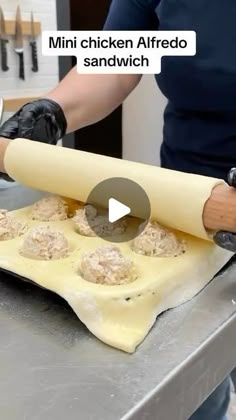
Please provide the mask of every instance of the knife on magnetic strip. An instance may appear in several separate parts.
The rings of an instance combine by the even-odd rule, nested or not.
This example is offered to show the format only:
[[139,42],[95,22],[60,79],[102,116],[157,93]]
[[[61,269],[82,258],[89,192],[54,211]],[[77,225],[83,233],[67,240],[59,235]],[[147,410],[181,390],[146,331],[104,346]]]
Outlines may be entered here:
[[2,71],[8,71],[9,69],[7,62],[7,49],[6,45],[8,42],[5,25],[5,20],[2,8],[0,6],[0,40],[1,58],[1,67]]
[[20,79],[25,80],[24,61],[24,55],[23,36],[22,24],[21,17],[20,8],[18,5],[16,15],[15,38],[15,52],[18,54],[19,58],[19,75]]
[[31,12],[31,39],[30,43],[32,55],[32,71],[34,72],[38,72],[38,61],[37,48],[35,30],[34,21],[33,12]]

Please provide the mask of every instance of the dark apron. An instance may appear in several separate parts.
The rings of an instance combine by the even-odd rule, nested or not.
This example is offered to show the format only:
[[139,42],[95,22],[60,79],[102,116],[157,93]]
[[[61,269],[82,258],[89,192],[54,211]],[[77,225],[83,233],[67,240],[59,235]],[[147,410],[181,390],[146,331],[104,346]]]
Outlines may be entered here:
[[220,0],[161,0],[156,9],[160,30],[195,30],[197,35],[197,54],[193,57],[162,57],[162,72],[156,78],[159,87],[169,101],[164,116],[164,141],[161,151],[162,166],[177,170],[202,174],[215,177],[226,178],[227,172],[232,166],[236,166],[236,0],[230,0],[224,2]]
[[[193,57],[163,57],[162,62],[162,73],[155,77],[159,87],[169,101],[164,114],[164,140],[161,151],[161,160],[162,166],[172,169],[226,179],[228,170],[236,165],[236,0],[229,0],[225,3],[221,0],[161,0],[156,9],[160,30],[195,30],[197,35],[197,54]],[[231,375],[236,391],[236,368]]]

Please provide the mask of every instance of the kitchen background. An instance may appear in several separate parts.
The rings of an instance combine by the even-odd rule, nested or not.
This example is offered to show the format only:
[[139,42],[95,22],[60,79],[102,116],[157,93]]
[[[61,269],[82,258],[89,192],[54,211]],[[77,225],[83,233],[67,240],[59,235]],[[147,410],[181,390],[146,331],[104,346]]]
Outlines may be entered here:
[[[153,76],[145,76],[140,84],[125,102],[123,106],[104,121],[93,126],[82,130],[64,141],[65,146],[71,146],[73,141],[78,148],[97,153],[102,153],[153,164],[159,164],[159,152],[162,136],[162,117],[165,99],[156,87]],[[42,30],[67,29],[100,29],[103,25],[111,0],[100,0],[100,8],[94,7],[94,0],[72,0],[68,1],[60,0],[1,0],[0,5],[3,10],[6,20],[15,20],[17,4],[20,6],[22,20],[30,21],[30,15],[33,10],[35,21],[41,22]],[[14,50],[14,38],[9,36],[9,43],[7,44],[9,71],[5,72],[1,71],[0,78],[0,94],[4,99],[11,98],[37,97],[48,91],[57,84],[59,79],[72,65],[72,61],[68,58],[46,57],[41,55],[41,38],[37,37],[39,72],[34,74],[31,70],[31,51],[28,38],[24,37],[25,81],[20,80],[18,76],[19,68],[18,58]],[[10,116],[10,112],[4,112],[4,120]]]
[[[145,76],[139,85],[120,108],[104,121],[93,126],[81,130],[73,136],[69,136],[64,142],[65,146],[75,146],[82,149],[105,154],[123,157],[126,159],[159,165],[159,157],[160,145],[162,140],[163,112],[166,100],[157,88],[153,76]],[[95,0],[1,0],[0,5],[5,13],[5,19],[15,19],[17,5],[20,5],[22,20],[30,20],[31,11],[33,11],[35,20],[41,22],[42,30],[67,29],[98,29],[102,27],[110,4],[110,0],[99,0],[99,9]],[[29,44],[29,39],[25,38],[24,43],[25,68],[26,78],[25,82],[18,78],[19,67],[18,58],[14,50],[14,42],[13,37],[9,37],[9,42],[7,46],[9,71],[0,73],[0,94],[4,99],[11,98],[19,98],[41,96],[57,84],[59,80],[72,66],[72,60],[67,58],[45,57],[41,55],[41,36],[37,38],[39,69],[39,73],[31,72],[31,52]],[[230,411],[230,420],[236,419],[236,406],[235,397],[233,396]],[[1,198],[4,203],[4,193],[9,204],[9,194],[3,189],[1,193]],[[19,195],[18,200],[23,191],[15,188],[14,196]],[[4,112],[4,119],[8,118],[12,113]]]
[[[7,45],[9,71],[5,72],[1,71],[0,78],[0,94],[4,99],[9,98],[26,97],[42,95],[58,82],[58,59],[55,57],[43,57],[41,54],[41,37],[39,36],[37,40],[39,66],[39,72],[34,74],[31,70],[32,65],[31,58],[31,50],[29,44],[29,39],[25,37],[24,43],[25,74],[26,78],[24,82],[18,78],[19,68],[19,61],[14,49],[14,41],[13,37],[9,37],[9,42]],[[30,17],[31,11],[33,11],[35,21],[40,21],[44,30],[53,30],[57,28],[56,0],[24,0],[20,1],[8,0],[1,0],[0,4],[4,13],[6,20],[14,20],[15,18],[17,5],[19,5],[21,10],[21,16],[23,21],[30,21]],[[4,118],[9,117],[5,112]]]

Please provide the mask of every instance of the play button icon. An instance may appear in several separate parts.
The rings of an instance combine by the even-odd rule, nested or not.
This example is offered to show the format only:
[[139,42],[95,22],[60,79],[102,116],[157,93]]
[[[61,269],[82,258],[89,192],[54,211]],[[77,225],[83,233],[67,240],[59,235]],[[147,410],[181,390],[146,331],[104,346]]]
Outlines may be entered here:
[[[116,243],[130,241],[140,234],[140,224],[143,230],[150,217],[151,210],[148,196],[141,186],[135,182],[126,178],[118,177],[106,179],[97,184],[90,193],[86,201],[88,211],[85,211],[87,222],[95,234],[105,240]],[[96,210],[91,212],[91,204]]]
[[131,213],[131,209],[127,206],[117,200],[113,198],[110,198],[109,201],[109,205],[108,210],[109,208],[108,217],[110,223],[113,223],[119,220],[127,215]]

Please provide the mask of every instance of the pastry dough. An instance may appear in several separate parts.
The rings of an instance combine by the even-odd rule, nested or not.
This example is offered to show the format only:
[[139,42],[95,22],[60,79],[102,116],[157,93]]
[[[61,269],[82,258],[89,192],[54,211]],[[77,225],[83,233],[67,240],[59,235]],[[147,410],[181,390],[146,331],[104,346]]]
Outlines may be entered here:
[[[4,166],[11,177],[21,183],[32,188],[75,199],[86,203],[90,193],[97,184],[112,177],[124,177],[139,184],[144,190],[148,196],[151,204],[151,218],[159,223],[204,239],[211,240],[203,225],[202,215],[204,206],[214,187],[224,181],[213,178],[178,172],[143,164],[89,153],[21,139],[16,139],[10,143],[5,153]],[[140,218],[139,208],[132,209],[132,215]],[[101,197],[98,205],[106,206]],[[121,196],[120,201],[125,203],[125,197]]]
[[[67,258],[55,261],[36,261],[22,257],[19,253],[23,238],[17,238],[11,241],[0,242],[0,267],[18,274],[33,281],[39,285],[58,294],[66,300],[81,320],[95,336],[107,344],[127,352],[134,352],[137,346],[141,343],[156,320],[157,315],[190,299],[204,287],[231,257],[232,253],[226,251],[216,246],[205,229],[202,220],[203,208],[214,186],[224,181],[211,178],[177,172],[132,162],[92,154],[21,139],[17,139],[11,142],[7,149],[4,162],[5,167],[10,176],[25,185],[33,188],[78,200],[85,203],[90,192],[98,183],[112,177],[126,177],[139,184],[145,191],[151,203],[151,217],[162,225],[172,228],[178,239],[186,243],[186,252],[176,257],[153,258],[133,252],[129,240],[132,228],[136,231],[138,222],[135,218],[130,218],[130,225],[124,235],[126,241],[118,245],[123,255],[132,260],[137,271],[137,279],[130,283],[119,285],[107,285],[95,284],[84,279],[79,274],[83,252],[92,252],[105,243],[99,237],[89,238],[76,233],[73,219],[52,223],[54,228],[64,232],[72,251]],[[13,212],[14,216],[32,226],[37,226],[37,221],[29,221],[30,207]],[[132,209],[132,215],[139,218],[139,208]],[[98,205],[105,205],[101,196]]]
[[[74,229],[73,219],[59,222],[48,222],[54,229],[63,232],[68,240],[71,252],[68,257],[60,260],[40,261],[25,258],[18,253],[24,239],[20,237],[10,241],[0,242],[0,267],[13,272],[36,283],[41,286],[56,293],[65,299],[73,309],[80,319],[94,335],[104,342],[116,348],[132,353],[146,336],[154,323],[157,315],[190,299],[204,287],[230,258],[232,254],[218,247],[209,241],[205,241],[179,232],[175,232],[179,240],[186,242],[186,252],[178,257],[167,258],[151,257],[136,254],[132,251],[130,242],[125,242],[117,245],[123,254],[133,262],[137,271],[137,280],[123,285],[108,285],[94,284],[83,279],[80,275],[81,260],[85,252],[95,251],[99,246],[104,246],[104,240],[99,238],[89,238],[78,234]],[[39,222],[28,219],[32,208],[25,208],[11,213],[19,221],[28,223],[29,227],[38,226]],[[131,224],[128,229],[137,229],[137,222],[130,218]],[[129,235],[128,231],[123,235]]]

